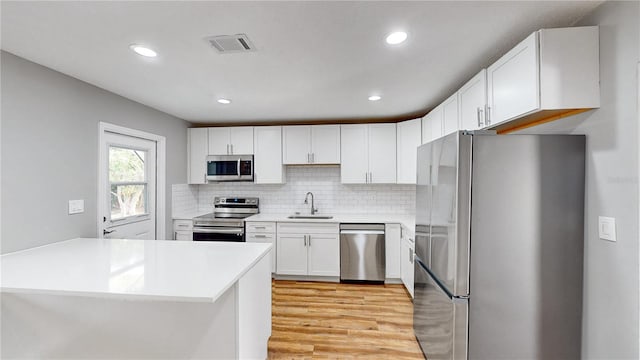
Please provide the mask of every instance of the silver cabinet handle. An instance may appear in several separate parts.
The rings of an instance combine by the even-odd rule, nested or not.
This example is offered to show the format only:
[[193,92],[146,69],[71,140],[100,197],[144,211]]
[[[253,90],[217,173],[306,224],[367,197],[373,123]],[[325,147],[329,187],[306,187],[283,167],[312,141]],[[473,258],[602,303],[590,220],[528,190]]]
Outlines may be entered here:
[[204,183],[207,183],[207,175],[205,172],[204,177]]
[[365,183],[368,183],[368,172],[366,172],[365,175]]
[[306,248],[307,244],[307,236],[306,235],[302,236],[304,237],[304,245]]
[[308,245],[310,248],[311,244],[311,235],[307,235],[308,237]]
[[266,229],[266,227],[264,226],[254,226],[255,229]]
[[231,153],[233,156],[234,151],[233,150],[233,144],[230,144]]
[[174,238],[172,239],[177,240],[177,232],[174,232]]
[[373,183],[372,176],[372,172],[369,172],[369,182],[372,183]]
[[413,263],[413,253],[410,248],[408,249],[409,253],[409,260],[412,265]]
[[266,235],[259,234],[255,234],[254,237],[259,238],[266,238]]
[[315,153],[312,153],[311,156],[311,162],[314,163],[315,163]]
[[482,117],[483,109],[480,107],[478,107],[477,110],[477,114],[478,128],[481,128],[483,125]]
[[487,126],[491,124],[491,108],[488,104],[487,107],[485,119],[485,125]]

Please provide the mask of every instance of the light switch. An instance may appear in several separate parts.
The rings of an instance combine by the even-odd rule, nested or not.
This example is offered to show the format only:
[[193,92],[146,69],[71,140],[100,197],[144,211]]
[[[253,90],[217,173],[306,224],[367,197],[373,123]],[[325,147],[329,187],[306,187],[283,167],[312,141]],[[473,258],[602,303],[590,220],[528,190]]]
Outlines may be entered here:
[[70,215],[73,214],[83,213],[84,211],[84,200],[70,200],[68,204],[68,212]]
[[600,216],[598,219],[599,234],[599,238],[606,240],[616,242],[616,233],[615,218],[609,217],[604,217]]

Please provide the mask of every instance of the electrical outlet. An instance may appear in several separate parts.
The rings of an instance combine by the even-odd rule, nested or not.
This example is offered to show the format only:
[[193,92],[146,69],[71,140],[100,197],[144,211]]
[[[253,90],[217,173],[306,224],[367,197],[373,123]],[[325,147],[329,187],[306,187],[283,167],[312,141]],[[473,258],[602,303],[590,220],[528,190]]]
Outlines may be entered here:
[[68,203],[68,215],[82,213],[84,212],[84,200],[70,200]]
[[599,237],[601,239],[616,242],[616,233],[615,218],[609,217],[604,217],[600,216],[598,219]]

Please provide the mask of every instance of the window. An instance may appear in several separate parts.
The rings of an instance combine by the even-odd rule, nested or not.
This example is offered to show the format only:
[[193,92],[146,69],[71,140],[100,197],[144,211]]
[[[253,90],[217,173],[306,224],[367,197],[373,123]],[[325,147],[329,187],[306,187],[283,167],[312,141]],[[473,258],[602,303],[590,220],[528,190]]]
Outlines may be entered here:
[[145,163],[146,155],[146,151],[144,151],[114,146],[109,146],[109,182],[111,198],[111,220],[115,220],[124,219],[128,217],[147,214],[148,194],[147,173]]

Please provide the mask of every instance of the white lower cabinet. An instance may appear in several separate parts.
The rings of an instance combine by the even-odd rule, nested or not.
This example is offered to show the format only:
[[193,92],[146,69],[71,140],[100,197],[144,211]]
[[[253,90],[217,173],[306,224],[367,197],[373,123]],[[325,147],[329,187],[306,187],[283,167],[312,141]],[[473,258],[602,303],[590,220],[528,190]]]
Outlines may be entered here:
[[336,277],[340,275],[339,225],[334,223],[296,223],[278,222],[277,227],[277,259],[276,274],[283,275]]
[[246,222],[246,242],[255,243],[269,243],[273,245],[271,252],[271,272],[276,273],[277,256],[276,258],[276,233],[275,222]]
[[174,237],[172,239],[182,241],[193,241],[193,220],[174,220],[173,223]]
[[401,279],[405,287],[410,294],[413,299],[414,295],[414,237],[412,233],[404,228],[402,230],[402,235],[400,255],[401,259]]
[[401,228],[400,224],[385,224],[385,253],[386,273],[385,275],[386,279],[400,279],[401,275],[400,250],[401,236]]

